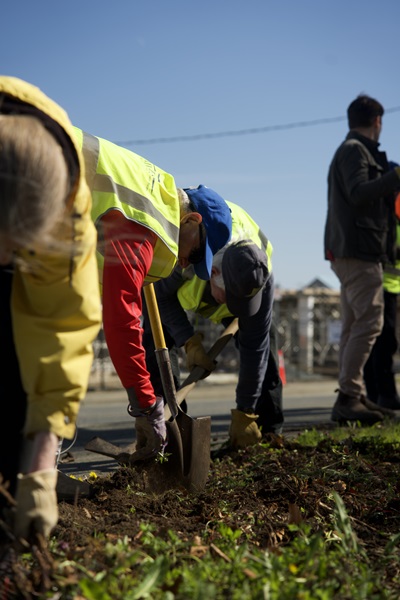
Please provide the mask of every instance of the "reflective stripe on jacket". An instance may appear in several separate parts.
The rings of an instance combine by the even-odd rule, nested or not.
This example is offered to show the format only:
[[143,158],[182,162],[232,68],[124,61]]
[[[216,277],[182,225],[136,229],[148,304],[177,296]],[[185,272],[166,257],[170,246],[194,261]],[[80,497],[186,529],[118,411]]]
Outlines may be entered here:
[[101,218],[110,210],[119,210],[126,218],[142,225],[154,232],[158,238],[154,251],[154,258],[150,269],[146,277],[146,282],[152,282],[169,275],[175,266],[178,254],[180,219],[180,206],[174,178],[137,154],[103,139],[88,134],[77,128],[74,128],[85,159],[87,179],[92,195],[92,218],[96,225],[99,235],[98,260],[101,279],[103,269]]
[[[204,293],[208,282],[201,280],[196,275],[189,279],[178,289],[177,293],[181,306],[186,310],[194,312],[218,324],[223,318],[232,316],[225,303],[217,306],[204,298]],[[255,222],[246,211],[236,204],[227,201],[232,213],[232,235],[231,242],[235,242],[246,239],[250,239],[260,248],[264,249],[268,258],[268,266],[269,272],[272,272],[272,263],[271,259],[273,250],[272,244],[267,238]]]

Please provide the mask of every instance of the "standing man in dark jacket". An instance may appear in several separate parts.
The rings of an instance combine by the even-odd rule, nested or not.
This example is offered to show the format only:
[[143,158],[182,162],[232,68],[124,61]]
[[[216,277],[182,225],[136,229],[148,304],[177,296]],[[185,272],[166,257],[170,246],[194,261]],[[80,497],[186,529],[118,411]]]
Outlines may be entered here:
[[395,228],[394,211],[394,191],[399,185],[400,167],[390,171],[385,153],[379,150],[378,140],[381,132],[384,109],[378,101],[365,95],[359,95],[349,106],[347,112],[350,131],[334,156],[330,166],[328,178],[328,211],[325,229],[325,256],[341,283],[341,307],[342,329],[339,354],[339,391],[332,413],[332,421],[359,421],[365,424],[372,424],[383,419],[384,410],[366,398],[364,392],[363,369],[374,343],[382,328],[383,314],[382,264],[394,261]]

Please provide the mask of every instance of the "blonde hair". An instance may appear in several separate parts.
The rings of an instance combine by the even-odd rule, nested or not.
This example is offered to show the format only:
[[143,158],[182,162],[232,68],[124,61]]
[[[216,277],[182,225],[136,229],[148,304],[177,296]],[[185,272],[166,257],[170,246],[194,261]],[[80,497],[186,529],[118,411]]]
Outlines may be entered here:
[[9,240],[19,246],[28,247],[39,244],[45,244],[51,241],[54,229],[64,213],[66,198],[69,190],[67,165],[61,148],[54,138],[36,118],[24,115],[0,115],[0,233],[6,234]]

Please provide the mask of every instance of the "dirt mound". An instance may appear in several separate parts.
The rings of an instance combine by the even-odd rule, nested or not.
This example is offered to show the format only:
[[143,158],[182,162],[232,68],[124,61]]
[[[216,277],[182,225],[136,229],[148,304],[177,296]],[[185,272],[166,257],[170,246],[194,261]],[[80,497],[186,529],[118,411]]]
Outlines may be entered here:
[[[204,539],[206,533],[208,540],[219,539],[221,524],[237,532],[241,539],[264,549],[286,545],[294,537],[288,524],[306,522],[314,532],[332,528],[333,503],[332,492],[340,493],[353,529],[371,556],[381,552],[389,536],[400,530],[400,466],[398,454],[390,444],[387,449],[369,442],[354,443],[350,438],[340,443],[333,441],[327,432],[315,448],[300,446],[295,440],[273,437],[266,443],[242,451],[214,453],[207,485],[201,493],[190,494],[184,489],[149,491],[149,478],[152,487],[162,465],[152,468],[134,468],[120,467],[110,476],[98,478],[92,483],[92,497],[80,500],[73,505],[62,501],[59,506],[60,516],[55,533],[56,544],[66,556],[79,561],[83,568],[100,571],[108,567],[103,545],[124,538],[129,539],[130,548],[139,547],[144,524],[151,524],[154,535],[168,539],[168,531],[172,530],[182,540]],[[14,568],[16,586],[24,585],[35,589],[39,580],[43,582],[44,572],[51,583],[53,554],[45,570],[42,559],[28,573],[20,561],[14,557]],[[10,553],[5,556],[3,547],[3,562],[10,559]]]

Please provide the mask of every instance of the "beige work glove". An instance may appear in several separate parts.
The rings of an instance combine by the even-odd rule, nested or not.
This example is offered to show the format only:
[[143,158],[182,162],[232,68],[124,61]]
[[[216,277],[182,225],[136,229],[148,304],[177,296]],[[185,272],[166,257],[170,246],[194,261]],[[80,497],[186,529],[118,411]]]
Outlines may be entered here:
[[258,415],[252,414],[248,414],[236,409],[231,409],[231,421],[229,433],[229,442],[232,447],[237,449],[256,444],[261,440],[262,436],[261,432],[256,422]]
[[187,367],[189,371],[196,365],[201,367],[207,371],[210,372],[214,370],[216,366],[214,362],[207,354],[203,346],[202,342],[203,338],[203,334],[199,332],[195,334],[186,342],[184,346],[186,354],[187,363]]
[[51,532],[56,525],[58,520],[58,512],[56,488],[58,475],[56,469],[48,469],[34,472],[26,475],[19,474],[17,483],[16,502],[17,504],[14,525],[14,533],[17,538],[32,539],[37,532],[46,538],[49,538]]

